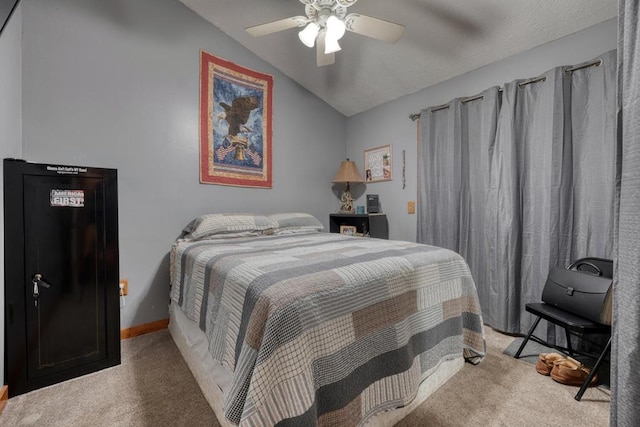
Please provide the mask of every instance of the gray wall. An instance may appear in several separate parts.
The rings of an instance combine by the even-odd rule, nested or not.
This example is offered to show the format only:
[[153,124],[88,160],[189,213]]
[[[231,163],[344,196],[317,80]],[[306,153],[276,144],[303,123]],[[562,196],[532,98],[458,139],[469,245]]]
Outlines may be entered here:
[[[388,216],[391,239],[416,241],[416,215],[407,215],[407,201],[416,200],[417,186],[416,142],[417,126],[407,116],[424,108],[445,103],[455,98],[474,95],[491,86],[501,86],[506,82],[521,78],[534,77],[556,66],[569,65],[586,61],[617,47],[617,23],[615,18],[529,51],[483,67],[349,118],[347,122],[347,156],[357,161],[361,172],[363,167],[363,150],[391,143],[393,147],[393,181],[366,185],[359,185],[358,193],[363,194],[355,203],[365,205],[364,194],[379,194],[383,210]],[[406,150],[406,189],[402,190],[402,150]]]
[[[304,211],[316,215],[328,228],[328,215],[339,204],[331,189],[331,180],[345,154],[346,118],[175,0],[23,0],[23,127],[24,157],[31,161],[117,168],[119,177],[120,277],[129,279],[129,295],[122,313],[122,328],[166,318],[169,290],[168,253],[172,243],[184,225],[198,215],[211,212],[261,212]],[[201,49],[247,67],[274,75],[273,134],[273,190],[253,189],[199,184],[198,154],[199,53]]]
[[[22,118],[21,77],[22,72],[21,49],[21,6],[18,6],[0,36],[0,160],[9,157],[18,158],[22,157]],[[4,384],[4,324],[4,315],[0,315],[0,385]],[[4,242],[3,205],[3,198],[0,196],[0,233],[2,237],[1,241]],[[0,279],[4,277],[4,243],[0,243]],[[0,312],[4,314],[4,279],[0,283]],[[0,173],[0,189],[3,188],[3,177]]]

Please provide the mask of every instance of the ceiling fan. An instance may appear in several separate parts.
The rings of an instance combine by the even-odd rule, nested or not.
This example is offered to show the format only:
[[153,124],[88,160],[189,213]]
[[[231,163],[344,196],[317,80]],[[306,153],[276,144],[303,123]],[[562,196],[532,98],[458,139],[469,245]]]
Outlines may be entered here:
[[347,14],[347,8],[355,4],[357,0],[300,0],[305,6],[306,17],[302,16],[296,16],[254,26],[246,28],[247,32],[255,37],[262,36],[296,27],[306,27],[298,33],[302,43],[311,48],[317,44],[317,66],[332,65],[335,61],[335,52],[341,50],[339,42],[346,30],[382,41],[392,43],[397,42],[404,32],[405,26],[357,13]]

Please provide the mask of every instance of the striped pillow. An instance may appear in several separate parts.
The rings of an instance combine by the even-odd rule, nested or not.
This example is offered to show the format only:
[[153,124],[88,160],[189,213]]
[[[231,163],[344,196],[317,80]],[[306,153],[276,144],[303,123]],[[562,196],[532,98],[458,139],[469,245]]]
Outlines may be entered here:
[[305,213],[281,213],[277,214],[273,214],[267,217],[275,223],[275,227],[274,234],[290,234],[308,232],[319,232],[324,230],[323,225],[312,215]]
[[181,238],[189,240],[195,240],[219,235],[223,235],[222,237],[259,235],[266,232],[270,233],[277,225],[274,221],[267,217],[262,215],[252,214],[238,214],[222,213],[220,214],[209,214],[203,215],[195,219],[188,225],[183,230]]

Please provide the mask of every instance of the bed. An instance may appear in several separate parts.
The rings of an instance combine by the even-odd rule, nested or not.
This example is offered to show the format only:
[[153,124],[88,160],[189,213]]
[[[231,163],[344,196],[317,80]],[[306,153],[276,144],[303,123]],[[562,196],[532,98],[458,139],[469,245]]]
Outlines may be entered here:
[[171,295],[169,331],[222,425],[393,425],[462,367],[464,361],[478,364],[485,355],[484,331],[476,290],[466,262],[457,254],[445,249],[406,242],[346,236],[324,232],[320,221],[307,214],[250,215],[246,214],[209,214],[195,219],[183,231],[171,251]]

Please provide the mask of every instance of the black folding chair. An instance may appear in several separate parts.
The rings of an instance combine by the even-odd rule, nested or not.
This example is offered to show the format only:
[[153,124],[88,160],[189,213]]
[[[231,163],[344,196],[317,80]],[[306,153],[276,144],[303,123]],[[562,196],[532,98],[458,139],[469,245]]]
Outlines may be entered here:
[[[541,303],[527,303],[525,307],[527,312],[533,313],[537,318],[514,356],[517,359],[530,339],[573,356],[577,351],[572,348],[571,341],[571,333],[581,336],[588,334],[608,334],[609,338],[607,343],[597,359],[590,372],[575,397],[576,401],[580,401],[584,393],[599,369],[611,347],[611,326],[584,318],[564,309],[556,307],[546,291],[548,286],[554,286],[548,278]],[[600,277],[611,279],[613,275],[613,261],[600,258],[588,257],[575,261],[566,269],[583,272],[587,272]],[[564,328],[567,341],[567,348],[549,344],[532,334],[542,319]],[[566,293],[573,293],[573,289],[569,288]]]

